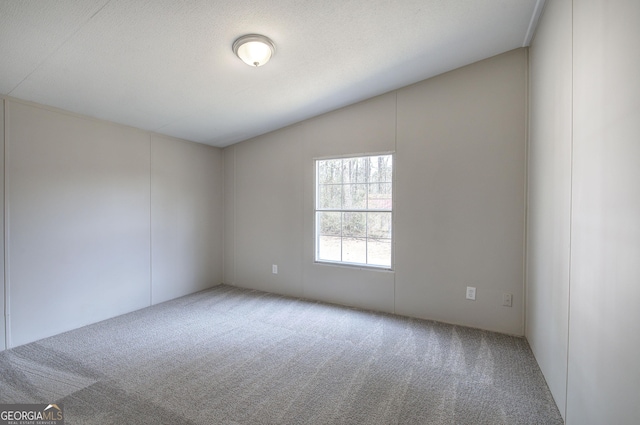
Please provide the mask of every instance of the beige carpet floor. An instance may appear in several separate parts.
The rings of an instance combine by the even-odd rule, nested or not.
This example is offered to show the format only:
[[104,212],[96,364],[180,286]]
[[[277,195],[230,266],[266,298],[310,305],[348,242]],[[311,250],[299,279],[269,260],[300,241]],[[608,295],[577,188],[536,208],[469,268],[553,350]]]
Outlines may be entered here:
[[525,339],[457,326],[347,308],[220,285],[214,288],[0,353],[0,403],[62,403],[67,424],[465,424],[473,425],[562,424],[562,419]]

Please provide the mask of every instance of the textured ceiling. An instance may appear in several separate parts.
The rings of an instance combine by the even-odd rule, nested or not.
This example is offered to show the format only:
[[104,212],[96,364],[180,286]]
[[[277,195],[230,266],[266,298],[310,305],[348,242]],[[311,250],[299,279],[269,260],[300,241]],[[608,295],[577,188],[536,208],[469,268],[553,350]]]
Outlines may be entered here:
[[[10,96],[214,146],[226,146],[459,67],[528,44],[544,0],[213,0],[0,0],[0,94]],[[261,33],[271,38],[278,48],[275,57],[264,67],[251,68],[235,57],[230,47],[236,38],[247,33]]]

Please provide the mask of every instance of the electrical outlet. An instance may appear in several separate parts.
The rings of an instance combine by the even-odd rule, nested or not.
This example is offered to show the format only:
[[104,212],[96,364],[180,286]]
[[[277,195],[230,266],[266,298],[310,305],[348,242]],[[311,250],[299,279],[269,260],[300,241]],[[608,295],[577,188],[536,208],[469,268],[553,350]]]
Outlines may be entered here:
[[278,274],[278,266],[274,264],[273,266],[272,264],[272,273],[274,274]]
[[466,299],[471,300],[475,300],[476,298],[476,287],[467,287],[466,292]]
[[507,293],[503,293],[503,304],[501,305],[508,307],[512,307],[512,294]]

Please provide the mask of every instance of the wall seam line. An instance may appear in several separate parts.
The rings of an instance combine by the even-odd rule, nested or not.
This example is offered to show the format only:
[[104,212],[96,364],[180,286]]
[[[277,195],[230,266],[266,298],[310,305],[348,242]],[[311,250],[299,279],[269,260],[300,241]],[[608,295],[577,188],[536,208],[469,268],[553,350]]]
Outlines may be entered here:
[[227,219],[227,213],[226,202],[227,198],[226,181],[227,172],[226,174],[227,167],[225,154],[224,149],[221,149],[222,176],[221,180],[222,184],[222,242],[221,246],[222,256],[221,271],[222,269],[221,280],[221,284],[225,284],[227,275],[226,271],[227,267],[226,268],[227,255],[226,251],[227,231],[226,227]]
[[11,329],[10,298],[11,293],[10,289],[9,256],[9,205],[10,205],[8,193],[9,184],[8,171],[8,145],[9,123],[7,117],[9,113],[8,102],[3,100],[4,107],[3,116],[4,129],[3,140],[4,164],[4,188],[3,204],[4,218],[3,222],[4,238],[4,303],[5,327],[5,348],[8,349],[12,347]]
[[[301,218],[300,216],[302,229],[301,236],[301,244],[299,269],[300,271],[300,288],[298,292],[304,298],[305,290],[305,266],[307,259],[305,259],[305,232],[307,231],[305,228],[305,190],[306,186],[305,179],[305,169],[306,155],[305,157],[306,149],[306,143],[304,144],[299,144],[299,149],[298,157],[302,165],[302,180],[300,196]],[[301,133],[299,128],[295,130],[299,134]],[[315,212],[314,214],[314,223],[315,221]]]
[[568,423],[569,372],[570,344],[571,312],[572,263],[573,253],[572,247],[573,237],[573,210],[574,198],[573,194],[574,178],[574,89],[575,82],[574,75],[574,4],[573,0],[571,2],[571,84],[570,107],[570,171],[570,186],[569,190],[570,194],[569,213],[569,251],[567,305],[567,345],[566,360],[565,383],[565,403],[564,408],[565,418],[565,423]]
[[233,285],[237,287],[237,159],[237,149],[235,145],[232,152],[233,154],[233,188],[232,186],[233,194],[233,259]]
[[153,164],[152,159],[152,137],[149,133],[149,227],[150,232],[149,235],[149,305],[152,306],[153,304],[153,237],[152,204],[152,195],[153,173],[152,168]]
[[526,340],[527,333],[527,313],[528,291],[528,237],[529,201],[529,177],[530,139],[530,80],[529,69],[530,65],[529,56],[529,48],[527,47],[525,51],[525,131],[524,186],[524,213],[523,246],[523,273],[522,288],[523,292],[522,303],[522,333]]
[[395,106],[394,139],[394,148],[392,177],[393,181],[392,185],[393,196],[392,203],[392,234],[393,238],[392,261],[392,269],[394,270],[393,277],[393,313],[397,315],[396,300],[397,276],[396,251],[396,233],[394,228],[397,220],[396,219],[397,214],[396,193],[395,188],[397,184],[397,167],[396,163],[397,157],[398,133],[398,89],[395,92]]

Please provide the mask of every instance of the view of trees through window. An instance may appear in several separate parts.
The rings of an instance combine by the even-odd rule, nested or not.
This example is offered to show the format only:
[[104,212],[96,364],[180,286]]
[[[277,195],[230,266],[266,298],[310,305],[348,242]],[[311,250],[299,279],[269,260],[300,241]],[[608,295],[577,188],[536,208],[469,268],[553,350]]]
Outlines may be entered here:
[[393,159],[392,155],[377,155],[361,157],[316,160],[316,261],[323,261],[367,265],[386,268],[391,268],[392,202],[392,189]]

